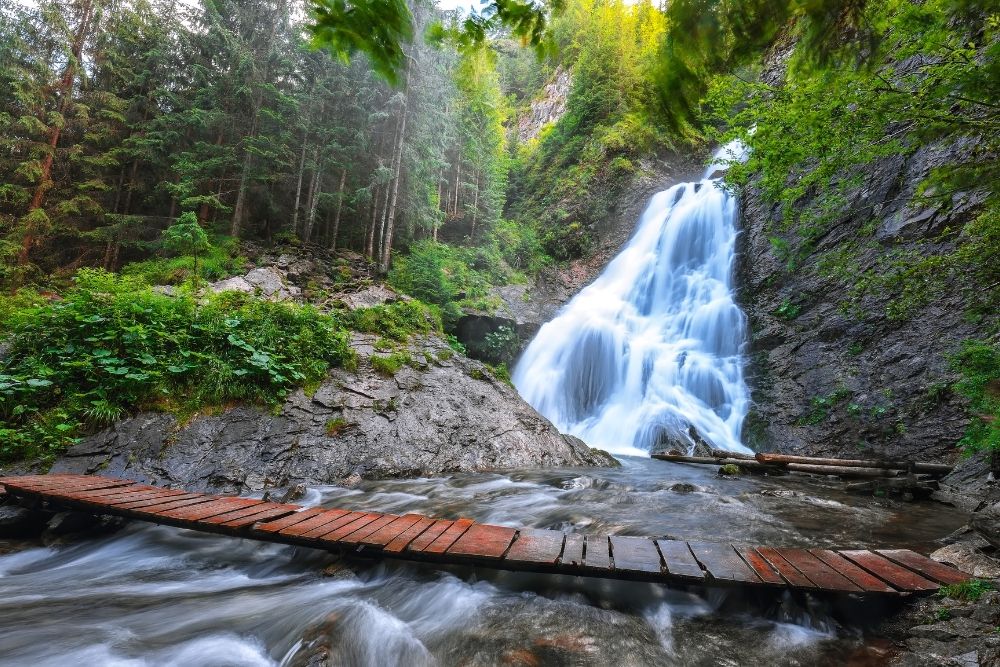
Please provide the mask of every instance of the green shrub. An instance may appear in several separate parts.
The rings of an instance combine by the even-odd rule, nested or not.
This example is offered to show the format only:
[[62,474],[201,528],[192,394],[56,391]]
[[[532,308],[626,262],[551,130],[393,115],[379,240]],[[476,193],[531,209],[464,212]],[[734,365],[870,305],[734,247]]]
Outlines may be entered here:
[[387,356],[371,355],[370,362],[374,370],[386,376],[392,376],[397,372],[405,365],[412,364],[412,359],[408,353],[402,352],[395,352]]
[[[201,277],[211,281],[223,279],[244,272],[247,258],[240,254],[240,245],[237,239],[226,236],[216,236],[211,238],[209,248],[198,255],[199,271]],[[191,279],[194,274],[193,258],[188,256],[160,257],[131,263],[123,267],[121,271],[123,275],[138,277],[153,285],[179,285]]]
[[582,257],[587,253],[593,244],[593,240],[589,231],[578,222],[567,224],[559,225],[547,231],[543,237],[542,244],[546,252],[558,261],[567,261]]
[[801,305],[793,304],[789,299],[785,299],[778,308],[775,309],[774,314],[779,317],[787,321],[795,320],[801,312]]
[[958,600],[976,602],[987,592],[995,589],[991,582],[976,579],[969,581],[942,587],[939,591],[940,596]]
[[960,351],[951,357],[951,366],[961,374],[961,378],[954,388],[956,392],[968,398],[970,402],[969,409],[974,418],[960,442],[964,450],[969,453],[982,450],[1000,451],[1000,345],[971,340],[963,341]]
[[190,295],[168,296],[156,293],[139,280],[95,270],[80,270],[74,285],[61,299],[9,312],[2,323],[11,348],[0,362],[0,460],[54,456],[76,438],[137,408],[161,408],[187,413],[201,406],[238,399],[275,405],[293,388],[322,378],[330,366],[352,362],[348,334],[336,320],[309,307],[268,302],[235,291],[211,296],[200,302]]
[[405,343],[412,335],[419,333],[428,333],[442,330],[440,315],[432,308],[416,300],[394,302],[377,306],[356,309],[346,314],[345,319],[348,326],[360,332],[378,334],[382,337]]

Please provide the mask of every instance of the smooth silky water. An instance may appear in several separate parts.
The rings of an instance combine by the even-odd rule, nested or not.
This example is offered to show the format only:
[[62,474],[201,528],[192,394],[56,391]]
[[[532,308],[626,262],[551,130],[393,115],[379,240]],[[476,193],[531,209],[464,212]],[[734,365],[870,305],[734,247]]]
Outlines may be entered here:
[[[849,610],[806,597],[716,589],[684,590],[640,583],[393,563],[357,563],[330,576],[331,556],[318,551],[215,536],[135,522],[119,533],[47,547],[0,542],[0,613],[0,666],[124,665],[231,666],[242,665],[595,665],[766,665],[879,664],[859,629],[885,609],[874,603]],[[647,458],[650,448],[688,437],[691,427],[717,447],[741,451],[739,433],[749,399],[741,368],[746,319],[733,301],[731,278],[735,238],[735,202],[709,178],[716,164],[701,181],[677,186],[654,197],[629,244],[601,276],[540,331],[516,368],[515,381],[523,395],[561,428],[620,455],[621,469],[544,469],[423,479],[364,482],[356,488],[310,488],[304,504],[450,517],[466,516],[482,522],[573,531],[799,546],[908,547],[923,551],[965,521],[955,509],[844,495],[839,482],[786,478],[720,478],[711,467],[672,464]]]
[[743,348],[747,339],[746,318],[735,302],[732,274],[736,251],[737,202],[718,178],[731,160],[742,158],[743,146],[735,142],[719,150],[700,181],[678,184],[652,197],[630,240],[597,279],[565,305],[553,320],[543,325],[516,365],[512,378],[521,396],[563,431],[578,436],[590,445],[618,454],[647,454],[656,448],[693,447],[698,437],[723,450],[750,452],[740,441],[741,428],[749,406],[749,392],[743,377]]
[[[356,576],[325,576],[331,557],[320,551],[215,536],[134,522],[121,533],[49,547],[0,543],[12,552],[0,557],[0,665],[34,666],[97,665],[308,665],[310,658],[326,653],[333,665],[731,665],[838,664],[866,658],[866,640],[858,629],[866,619],[802,597],[751,596],[739,591],[672,590],[658,585],[381,562],[355,565]],[[394,512],[417,512],[518,526],[786,545],[841,546],[904,546],[922,550],[965,520],[956,510],[930,504],[909,504],[845,495],[839,482],[786,478],[719,478],[713,468],[673,464],[640,457],[624,457],[618,469],[537,469],[498,474],[464,474],[438,478],[363,482],[358,488],[311,488],[303,503]]]

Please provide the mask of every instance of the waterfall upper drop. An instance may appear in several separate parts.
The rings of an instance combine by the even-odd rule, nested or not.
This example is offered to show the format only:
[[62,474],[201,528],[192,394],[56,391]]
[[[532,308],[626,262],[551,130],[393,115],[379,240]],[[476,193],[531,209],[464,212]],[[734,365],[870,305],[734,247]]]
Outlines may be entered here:
[[523,354],[514,371],[513,382],[522,396],[560,429],[612,453],[645,455],[655,449],[686,443],[692,448],[698,435],[716,448],[749,452],[740,442],[740,432],[750,401],[743,374],[743,348],[747,338],[746,318],[735,302],[732,277],[735,254],[737,203],[713,178],[730,161],[744,158],[743,146],[734,143],[717,152],[701,181],[677,185],[654,196],[642,215],[632,239],[601,275],[560,310],[554,319],[543,326]]

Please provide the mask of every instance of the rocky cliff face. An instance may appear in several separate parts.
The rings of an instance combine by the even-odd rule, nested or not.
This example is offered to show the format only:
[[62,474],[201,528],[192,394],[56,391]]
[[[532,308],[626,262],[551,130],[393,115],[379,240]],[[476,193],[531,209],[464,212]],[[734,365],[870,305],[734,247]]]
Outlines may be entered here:
[[572,80],[570,72],[560,66],[556,70],[548,84],[544,87],[540,95],[532,101],[527,111],[517,119],[516,131],[518,142],[523,143],[536,138],[545,126],[558,120],[565,111]]
[[879,456],[926,460],[949,460],[955,457],[955,445],[967,426],[962,400],[947,389],[955,378],[947,360],[963,339],[981,336],[981,326],[967,320],[959,294],[946,294],[907,319],[890,319],[885,310],[895,294],[878,294],[854,302],[849,315],[841,305],[851,302],[850,285],[829,276],[828,265],[844,253],[862,271],[873,267],[878,256],[891,250],[918,249],[921,242],[929,244],[922,251],[946,252],[952,247],[937,240],[946,227],[961,228],[978,203],[975,194],[961,196],[950,209],[914,209],[908,204],[920,182],[935,168],[962,157],[963,145],[925,147],[911,156],[889,158],[865,168],[858,188],[848,199],[852,202],[799,265],[790,270],[776,248],[796,240],[776,225],[777,212],[752,189],[744,196],[738,272],[741,300],[751,325],[749,377],[754,403],[743,439],[756,448],[853,458]]
[[352,479],[423,475],[452,472],[557,465],[618,465],[608,454],[587,448],[579,439],[563,435],[522,400],[510,386],[493,378],[482,364],[456,354],[436,336],[413,341],[408,352],[414,361],[391,376],[376,371],[371,364],[376,336],[358,334],[353,342],[361,360],[356,371],[337,369],[312,395],[296,390],[275,414],[245,405],[180,423],[172,414],[143,413],[119,423],[72,448],[52,467],[53,472],[100,473],[152,483],[177,485],[188,489],[242,493],[295,484],[350,483]]

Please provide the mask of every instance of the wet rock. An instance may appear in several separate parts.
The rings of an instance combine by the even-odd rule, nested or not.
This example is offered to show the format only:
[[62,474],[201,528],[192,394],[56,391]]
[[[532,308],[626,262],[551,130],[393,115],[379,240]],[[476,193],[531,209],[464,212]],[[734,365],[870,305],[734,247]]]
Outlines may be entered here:
[[669,489],[670,490],[677,493],[690,493],[698,491],[698,487],[692,484],[688,483],[677,483],[670,486]]
[[286,282],[286,273],[273,266],[254,268],[245,275],[230,278],[210,284],[208,288],[212,291],[218,292],[225,291],[238,291],[248,293],[257,294],[264,298],[272,300],[287,300],[299,296],[301,292],[299,288]]
[[995,548],[1000,549],[1000,502],[990,504],[983,508],[973,513],[969,523],[970,527],[980,535]]
[[[410,352],[413,357],[428,355],[448,362],[427,364],[425,371],[407,367],[397,375],[414,379],[403,391],[396,377],[387,377],[374,371],[366,360],[374,351],[375,336],[356,335],[352,343],[362,359],[356,372],[336,368],[311,398],[300,390],[291,394],[277,414],[250,406],[239,406],[219,414],[198,416],[180,425],[173,416],[156,413],[140,413],[78,443],[53,465],[53,472],[100,473],[156,484],[168,484],[197,491],[250,492],[298,484],[341,484],[353,474],[366,478],[413,476],[452,472],[563,465],[618,465],[612,457],[561,433],[523,401],[509,385],[493,378],[482,364],[453,353],[444,341],[433,336],[413,341]],[[330,423],[351,424],[351,428],[328,430]]]
[[56,513],[47,523],[45,529],[46,536],[52,537],[87,531],[98,525],[100,521],[95,515],[83,512],[69,511]]
[[930,554],[930,558],[939,562],[951,565],[978,578],[991,579],[1000,577],[1000,561],[984,552],[990,545],[976,535],[972,535],[936,550]]
[[980,637],[992,632],[994,628],[986,625],[971,618],[963,617],[957,617],[932,624],[916,626],[910,629],[910,635],[914,637],[933,640],[940,642],[952,642],[956,640]]
[[50,513],[29,509],[15,505],[6,504],[0,506],[0,538],[13,538],[30,537],[40,534],[44,528],[47,520],[51,515]]
[[[959,289],[948,290],[908,319],[890,319],[885,315],[890,299],[898,295],[883,292],[866,295],[856,306],[860,316],[844,318],[840,304],[851,302],[854,281],[833,277],[838,271],[852,275],[874,268],[889,246],[898,252],[919,252],[946,227],[960,230],[970,217],[982,195],[972,192],[957,197],[956,207],[911,209],[908,203],[930,171],[965,158],[968,143],[926,145],[908,156],[893,156],[859,168],[856,174],[862,183],[793,270],[788,270],[786,253],[802,241],[792,232],[774,234],[781,225],[778,210],[751,186],[744,197],[737,260],[738,293],[752,332],[747,375],[754,407],[746,422],[744,437],[758,451],[776,448],[788,453],[825,457],[909,459],[946,462],[957,461],[956,443],[968,426],[965,401],[948,389],[955,378],[948,359],[964,339],[983,338],[988,321],[970,322]],[[857,245],[856,240],[869,234],[861,230],[875,221],[877,243]],[[936,252],[950,252],[958,237],[934,245]]]

